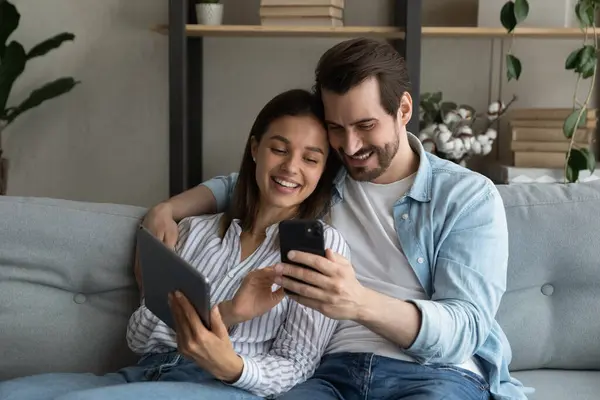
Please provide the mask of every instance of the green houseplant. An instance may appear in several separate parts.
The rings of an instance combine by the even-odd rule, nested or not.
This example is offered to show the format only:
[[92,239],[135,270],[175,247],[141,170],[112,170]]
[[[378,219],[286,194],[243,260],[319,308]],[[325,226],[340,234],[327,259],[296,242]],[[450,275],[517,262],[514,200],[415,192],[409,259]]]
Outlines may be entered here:
[[37,44],[28,51],[24,49],[23,45],[16,41],[9,41],[9,36],[19,27],[20,15],[14,4],[6,0],[0,0],[0,195],[6,195],[8,176],[8,160],[3,157],[2,138],[3,131],[23,113],[36,107],[46,101],[71,91],[79,82],[70,77],[63,77],[50,82],[32,91],[24,101],[15,105],[9,105],[8,101],[14,84],[24,71],[27,63],[34,58],[40,57],[57,48],[67,41],[73,41],[75,37],[72,33],[60,33]]
[[[573,71],[577,76],[577,81],[573,97],[573,110],[563,123],[563,133],[569,141],[569,147],[565,157],[565,181],[570,182],[578,181],[580,171],[588,169],[592,174],[597,166],[594,151],[590,148],[577,147],[575,143],[575,134],[578,129],[585,126],[588,107],[590,103],[595,84],[597,69],[598,39],[596,34],[595,17],[597,11],[600,6],[600,0],[579,0],[574,4],[575,12],[581,28],[585,33],[581,45],[570,53],[565,62],[565,69]],[[529,16],[529,4],[527,0],[510,0],[505,3],[501,11],[500,18],[502,24],[509,34],[511,34],[513,44],[515,37],[515,28]],[[522,72],[522,64],[519,58],[512,53],[512,43],[506,54],[506,74],[508,80],[519,80]],[[578,88],[582,80],[589,80],[589,88],[585,99],[581,100],[577,98]]]

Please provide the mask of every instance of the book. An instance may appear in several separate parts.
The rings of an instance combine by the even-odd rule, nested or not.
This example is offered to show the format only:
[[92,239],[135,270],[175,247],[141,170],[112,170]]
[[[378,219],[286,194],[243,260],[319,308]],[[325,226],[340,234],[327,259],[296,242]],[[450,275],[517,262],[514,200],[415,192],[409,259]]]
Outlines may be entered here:
[[260,6],[324,6],[331,6],[339,8],[344,8],[345,4],[345,0],[261,0]]
[[566,152],[532,152],[514,151],[514,166],[517,167],[540,168],[559,168],[564,167],[566,159]]
[[321,7],[316,6],[298,7],[282,7],[275,6],[271,7],[261,7],[259,13],[261,18],[268,17],[331,17],[339,19],[343,19],[343,10],[336,7],[329,7],[325,6]]
[[340,27],[344,26],[342,19],[327,17],[268,17],[266,18],[261,18],[261,25],[266,26],[312,26],[335,27]]
[[[552,142],[538,141],[513,141],[511,144],[511,150],[517,152],[561,152],[566,153],[568,150],[570,145],[569,141],[556,141]],[[574,148],[588,148],[590,144],[586,143],[576,142],[574,144]]]
[[[510,120],[560,120],[564,121],[574,110],[571,108],[523,108],[521,109],[515,109],[508,112]],[[588,109],[587,114],[587,120],[591,120],[595,121],[597,117],[595,109]]]
[[[543,141],[548,142],[555,141],[559,142],[568,141],[569,139],[565,137],[562,128],[512,128],[512,141]],[[594,129],[580,129],[575,132],[575,141],[589,143],[593,137]]]

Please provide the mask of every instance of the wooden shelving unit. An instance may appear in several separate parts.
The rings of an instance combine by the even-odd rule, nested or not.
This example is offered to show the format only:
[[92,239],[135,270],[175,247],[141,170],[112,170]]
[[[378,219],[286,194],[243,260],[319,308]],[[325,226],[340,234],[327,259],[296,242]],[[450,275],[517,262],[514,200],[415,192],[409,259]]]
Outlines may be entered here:
[[[185,30],[187,37],[319,37],[354,37],[358,36],[377,37],[384,39],[405,39],[405,33],[401,28],[390,26],[357,26],[335,27],[288,26],[232,25],[210,26],[191,24],[187,24]],[[442,38],[446,37],[469,38],[505,38],[509,36],[504,28],[460,27],[422,27],[421,32],[423,37],[437,37]],[[521,38],[576,39],[581,38],[585,35],[593,36],[593,30],[583,31],[577,28],[517,28],[514,35]],[[160,25],[155,29],[164,34],[168,34],[168,25]],[[595,34],[600,35],[600,27]]]

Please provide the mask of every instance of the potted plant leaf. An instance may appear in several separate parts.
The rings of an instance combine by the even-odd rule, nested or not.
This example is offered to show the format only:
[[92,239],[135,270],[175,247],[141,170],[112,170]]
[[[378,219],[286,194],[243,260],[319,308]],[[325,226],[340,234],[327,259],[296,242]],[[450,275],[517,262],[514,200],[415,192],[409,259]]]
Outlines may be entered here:
[[205,25],[221,25],[223,17],[223,4],[220,3],[220,0],[198,0],[195,5],[196,9],[196,15],[198,24]]
[[75,36],[71,33],[64,32],[47,39],[34,46],[27,52],[19,42],[13,40],[9,42],[9,36],[19,27],[20,15],[14,4],[6,0],[0,0],[0,195],[5,195],[7,190],[9,161],[3,156],[2,139],[2,134],[9,125],[25,112],[34,108],[46,101],[71,91],[79,82],[70,77],[62,77],[45,84],[37,89],[33,90],[25,100],[19,104],[9,105],[9,99],[14,83],[24,71],[27,63],[34,58],[43,56],[49,52],[59,47],[65,42],[74,40]]

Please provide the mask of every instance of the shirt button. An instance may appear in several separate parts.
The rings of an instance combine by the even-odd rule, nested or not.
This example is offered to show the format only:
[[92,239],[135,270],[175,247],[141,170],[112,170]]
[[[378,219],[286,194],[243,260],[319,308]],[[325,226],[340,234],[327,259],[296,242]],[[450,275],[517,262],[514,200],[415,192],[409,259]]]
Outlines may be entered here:
[[401,217],[403,220],[407,220],[408,218],[408,214],[405,213],[401,215]]
[[417,259],[417,261],[420,265],[421,264],[424,262],[424,258],[420,257]]
[[234,277],[234,273],[232,272],[230,272],[226,275],[230,278],[233,278]]

